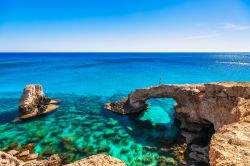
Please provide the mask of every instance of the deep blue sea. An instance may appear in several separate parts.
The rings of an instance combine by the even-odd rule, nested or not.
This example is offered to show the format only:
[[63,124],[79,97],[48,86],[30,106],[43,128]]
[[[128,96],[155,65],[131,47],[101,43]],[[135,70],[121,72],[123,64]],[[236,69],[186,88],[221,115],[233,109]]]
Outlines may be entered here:
[[[173,165],[178,161],[176,156],[172,153],[167,153],[161,148],[170,148],[162,140],[175,137],[177,129],[173,125],[173,107],[174,101],[170,99],[155,99],[149,101],[150,107],[147,111],[139,115],[121,116],[103,109],[103,104],[110,101],[114,101],[126,96],[130,92],[136,89],[160,84],[213,82],[222,81],[250,81],[250,53],[0,53],[0,148],[4,150],[10,143],[18,143],[21,147],[28,143],[35,143],[35,153],[39,153],[43,158],[51,154],[57,153],[64,157],[65,163],[69,162],[98,153],[106,153],[123,160],[129,165],[159,165],[163,158]],[[63,100],[59,109],[47,115],[27,121],[14,123],[10,122],[18,115],[17,104],[19,99],[26,84],[42,84],[45,92],[48,96]]]

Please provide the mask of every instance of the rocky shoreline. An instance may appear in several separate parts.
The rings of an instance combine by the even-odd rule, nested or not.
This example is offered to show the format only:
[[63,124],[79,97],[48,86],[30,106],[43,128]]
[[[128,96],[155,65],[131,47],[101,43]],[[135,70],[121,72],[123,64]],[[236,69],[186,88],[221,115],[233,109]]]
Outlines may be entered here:
[[[9,153],[13,153],[13,150],[7,153],[0,151],[0,166],[112,166],[126,166],[126,164],[122,161],[118,159],[112,157],[108,155],[102,154],[93,155],[81,160],[76,161],[72,163],[64,165],[62,163],[62,161],[59,155],[53,155],[44,160],[39,160],[36,158],[28,158],[27,156],[35,156],[33,155],[39,156],[36,154],[29,154],[29,152],[28,151],[24,151],[20,153],[15,154],[15,155]],[[26,161],[24,159],[26,156]],[[22,158],[23,160],[19,159]]]
[[230,165],[245,166],[250,165],[250,136],[248,132],[250,125],[250,82],[221,82],[219,83],[197,84],[169,85],[163,85],[141,89],[138,89],[130,94],[129,94],[127,98],[120,101],[106,104],[105,108],[119,114],[131,114],[143,111],[148,107],[146,101],[151,98],[171,98],[175,99],[177,103],[175,116],[179,124],[180,129],[179,136],[183,136],[188,144],[189,157],[193,158],[198,162],[209,163],[213,166],[225,166]]
[[[148,106],[146,100],[152,98],[171,98],[175,99],[177,103],[175,109],[175,123],[180,129],[174,142],[183,146],[170,149],[161,148],[162,153],[175,153],[180,163],[186,164],[190,157],[193,159],[190,163],[200,165],[224,166],[233,165],[245,166],[250,165],[250,137],[249,133],[250,129],[250,83],[241,83],[227,82],[225,83],[191,84],[177,85],[162,85],[155,87],[151,87],[143,89],[138,89],[132,93],[127,98],[117,102],[105,104],[105,108],[119,114],[132,114],[144,111]],[[14,144],[4,151],[0,151],[0,166],[8,165],[15,166],[19,165],[24,166],[59,166],[63,165],[61,156],[55,154],[45,159],[38,154],[34,154],[34,144],[30,143],[22,148],[16,148]],[[60,100],[52,100],[44,95],[41,85],[27,85],[24,90],[21,98],[19,102],[19,108],[21,115],[18,119],[23,120],[51,112],[60,107],[56,105]],[[70,166],[84,165],[89,166],[93,165],[108,166],[116,165],[121,166],[126,164],[122,161],[104,154],[96,154],[67,165]],[[174,162],[160,156],[157,164],[164,165]],[[150,158],[144,158],[143,163],[150,163]],[[154,147],[144,147],[150,150],[154,150]],[[165,140],[167,146],[169,140]],[[61,140],[65,142],[69,140]]]

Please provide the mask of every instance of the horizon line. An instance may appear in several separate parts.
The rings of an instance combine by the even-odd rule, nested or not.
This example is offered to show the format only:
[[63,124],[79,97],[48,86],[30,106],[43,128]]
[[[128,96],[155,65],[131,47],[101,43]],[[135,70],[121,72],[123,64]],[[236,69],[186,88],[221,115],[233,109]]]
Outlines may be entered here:
[[163,52],[157,51],[153,52],[149,51],[145,52],[141,51],[143,52],[132,52],[128,51],[120,52],[111,52],[113,51],[109,52],[108,51],[106,52],[83,52],[85,51],[81,52],[73,52],[75,51],[69,52],[70,51],[65,52],[57,51],[59,52],[55,51],[48,52],[46,51],[36,51],[38,52],[34,51],[30,52],[32,51],[22,52],[24,51],[20,52],[14,52],[16,51],[10,52],[1,52],[0,50],[0,54],[5,53],[250,53],[250,51],[225,51],[227,52],[223,51],[198,51],[200,52],[193,51],[195,52],[189,51],[169,51]]

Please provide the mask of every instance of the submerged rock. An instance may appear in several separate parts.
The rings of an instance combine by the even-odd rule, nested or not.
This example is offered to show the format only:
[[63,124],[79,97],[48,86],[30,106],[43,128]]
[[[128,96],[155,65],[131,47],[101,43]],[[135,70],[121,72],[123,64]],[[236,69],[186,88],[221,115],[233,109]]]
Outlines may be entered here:
[[44,93],[41,85],[27,85],[25,88],[21,97],[18,104],[19,108],[20,111],[22,115],[18,118],[21,119],[27,119],[39,115],[48,113],[58,108],[60,106],[54,105],[59,102],[61,101],[57,100],[53,100],[49,98],[46,97]]
[[73,159],[74,161],[74,154],[72,153],[67,152],[63,153],[60,153],[59,156],[61,159],[63,164],[69,164]]
[[151,164],[153,162],[153,158],[150,156],[146,156],[142,159],[142,163],[145,164]]
[[97,152],[100,153],[108,153],[109,152],[111,148],[107,146],[106,147],[102,147],[98,148]]
[[120,154],[125,154],[129,152],[130,150],[126,148],[122,148],[124,149],[121,149]]
[[171,166],[177,165],[177,163],[173,158],[164,156],[159,156],[157,165],[160,166],[172,165]]
[[18,143],[10,143],[12,144],[8,145],[7,150],[11,150],[15,149],[15,150],[19,148],[21,145]]

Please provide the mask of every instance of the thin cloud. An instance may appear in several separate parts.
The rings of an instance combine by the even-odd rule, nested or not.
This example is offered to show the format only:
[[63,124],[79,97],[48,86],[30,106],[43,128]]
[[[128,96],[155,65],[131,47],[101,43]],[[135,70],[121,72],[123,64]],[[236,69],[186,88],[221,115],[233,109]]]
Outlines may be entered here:
[[213,34],[199,35],[190,36],[183,38],[187,40],[198,39],[208,39],[215,38],[222,35],[223,34],[217,33],[215,34]]
[[246,25],[239,25],[231,23],[227,23],[225,24],[224,24],[223,28],[233,30],[239,30],[237,31],[245,30],[249,30],[250,28],[250,26]]

